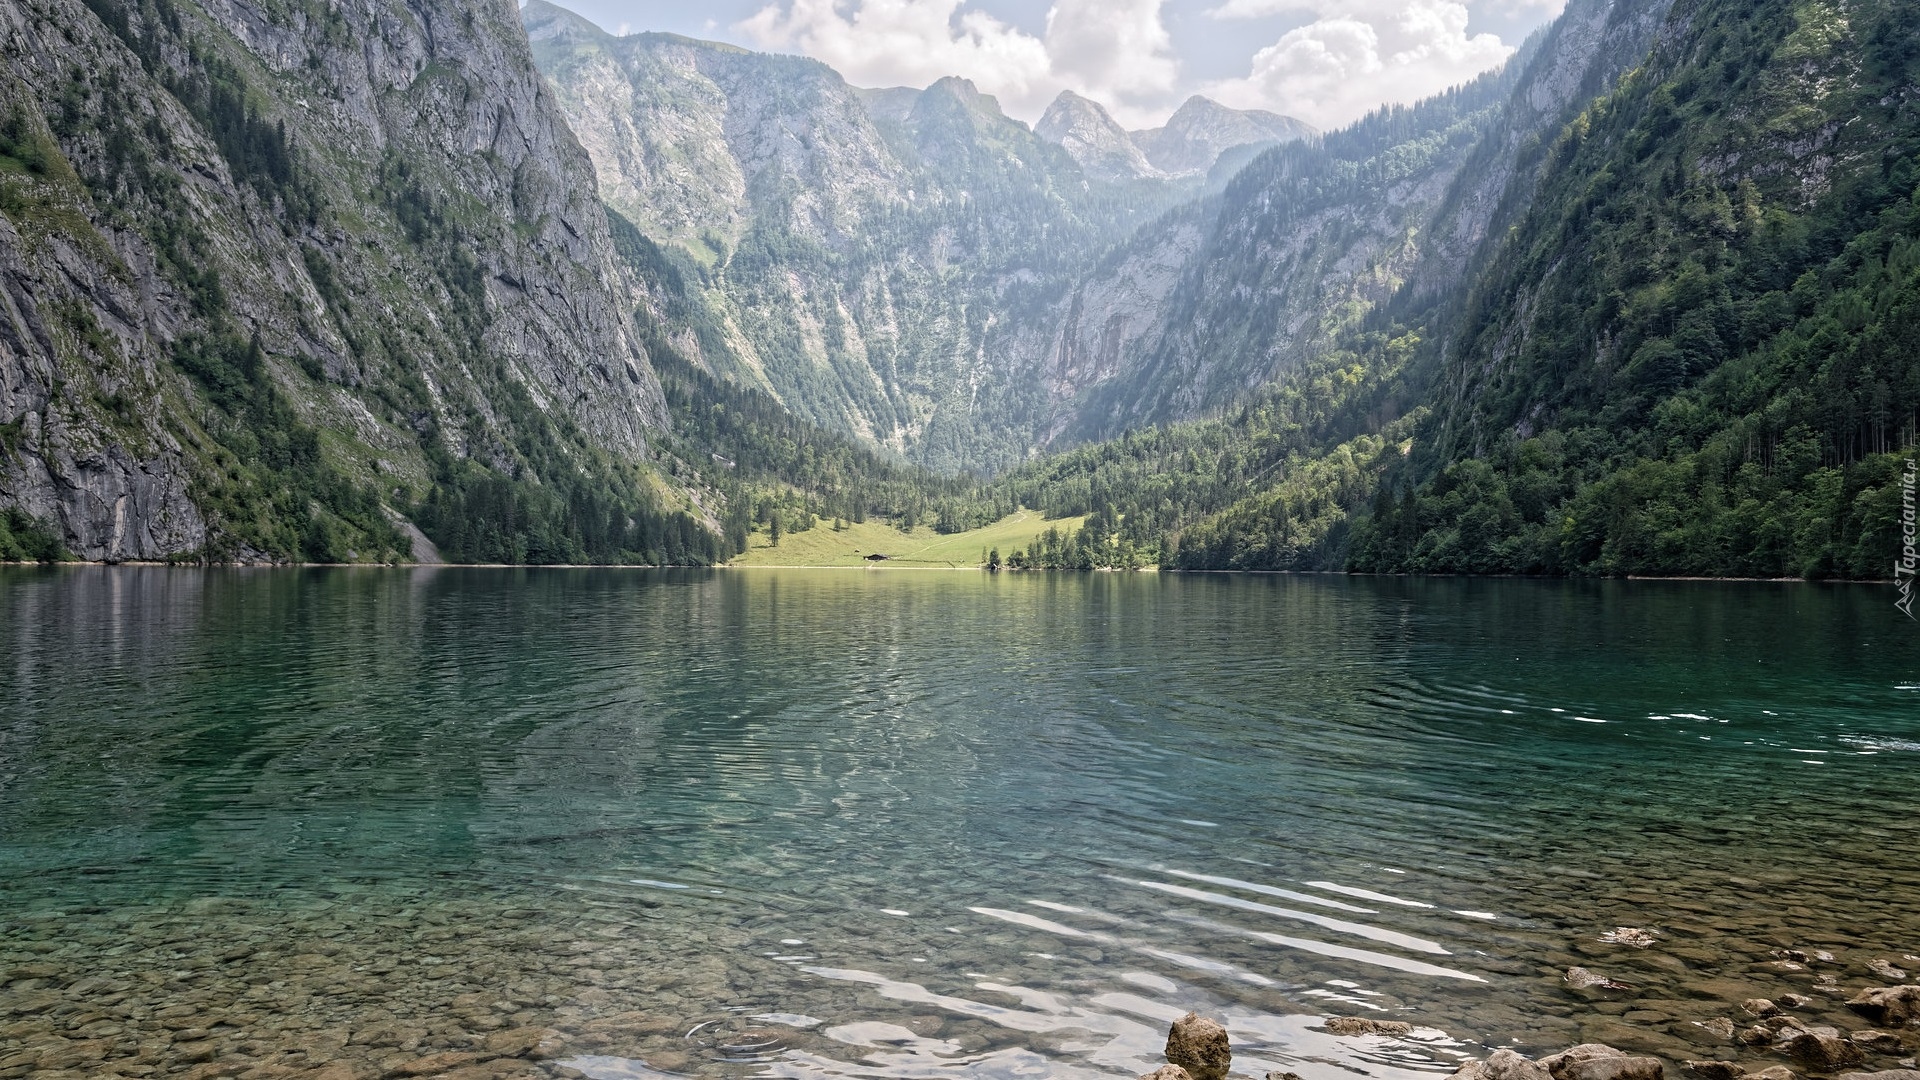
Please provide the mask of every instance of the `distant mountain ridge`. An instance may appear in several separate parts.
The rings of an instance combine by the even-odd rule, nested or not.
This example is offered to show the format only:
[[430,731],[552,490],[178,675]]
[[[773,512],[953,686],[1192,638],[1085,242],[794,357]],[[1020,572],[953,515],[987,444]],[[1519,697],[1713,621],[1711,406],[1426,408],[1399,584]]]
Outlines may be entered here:
[[1064,93],[1034,130],[1004,115],[993,98],[962,78],[943,79],[926,88],[855,88],[822,63],[660,34],[612,35],[548,0],[533,0],[521,12],[535,57],[596,168],[604,199],[648,237],[684,259],[703,332],[682,341],[713,372],[763,387],[800,415],[945,470],[1000,470],[1077,424],[1063,421],[1059,366],[1028,341],[1048,332],[1058,298],[1137,228],[1225,183],[1225,172],[1276,145],[1313,143],[1319,132],[1287,116],[1234,110],[1196,96],[1155,130],[1129,134],[1095,101]]
[[1270,112],[1233,110],[1200,95],[1188,99],[1161,128],[1130,132],[1121,127],[1101,104],[1068,91],[1057,98],[1034,128],[1037,135],[1061,146],[1093,177],[1106,181],[1141,179],[1193,179],[1207,176],[1226,157],[1237,151],[1249,159],[1254,151],[1286,143],[1317,139],[1321,132],[1302,121]]
[[678,260],[702,331],[684,342],[711,371],[765,388],[799,415],[945,470],[997,469],[1026,455],[1042,389],[1031,371],[998,367],[984,348],[991,329],[1079,272],[1101,252],[1183,196],[1166,182],[1092,180],[1067,152],[1006,115],[966,79],[945,78],[923,90],[854,88],[824,64],[651,33],[616,37],[543,0],[534,0],[521,12],[535,55],[571,125],[595,163],[605,201]]
[[1153,166],[1169,176],[1201,176],[1212,170],[1224,154],[1247,147],[1262,147],[1316,139],[1322,134],[1314,127],[1291,117],[1261,110],[1234,110],[1199,95],[1189,98],[1160,128],[1132,133],[1132,138]]

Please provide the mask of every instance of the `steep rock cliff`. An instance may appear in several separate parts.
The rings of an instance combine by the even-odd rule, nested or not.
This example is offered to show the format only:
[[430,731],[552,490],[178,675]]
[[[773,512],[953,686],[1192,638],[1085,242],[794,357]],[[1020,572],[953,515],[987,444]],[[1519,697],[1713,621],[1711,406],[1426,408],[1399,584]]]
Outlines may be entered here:
[[33,160],[9,156],[0,237],[0,432],[0,499],[55,523],[71,549],[86,558],[364,558],[406,554],[411,546],[395,522],[463,460],[522,482],[576,463],[638,462],[665,412],[658,386],[634,337],[592,171],[533,67],[511,3],[270,4],[228,0],[6,0],[0,10],[8,143]]
[[996,102],[963,79],[944,79],[923,90],[856,90],[824,64],[658,34],[613,37],[561,8],[536,0],[523,11],[535,56],[594,161],[609,203],[663,250],[695,299],[699,360],[717,373],[765,388],[798,414],[944,469],[993,469],[1022,457],[1033,442],[1045,395],[1038,366],[1008,366],[985,349],[994,328],[1035,308],[1133,228],[1185,197],[1189,189],[1125,176],[1112,183],[1090,176],[1062,149],[1002,113]]
[[1131,134],[1119,125],[1099,103],[1068,91],[1063,93],[1051,104],[1034,129],[1038,136],[1063,147],[1090,176],[1105,180],[1117,180],[1164,177],[1164,173],[1149,162]]

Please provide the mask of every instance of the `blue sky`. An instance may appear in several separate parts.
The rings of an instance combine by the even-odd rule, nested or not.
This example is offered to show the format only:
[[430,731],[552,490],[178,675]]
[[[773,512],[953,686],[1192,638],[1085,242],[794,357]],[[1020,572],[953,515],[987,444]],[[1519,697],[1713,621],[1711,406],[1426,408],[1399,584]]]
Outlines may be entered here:
[[1131,128],[1156,124],[1191,93],[1203,93],[1237,107],[1269,108],[1333,128],[1387,102],[1416,100],[1499,64],[1526,35],[1559,12],[1559,0],[1128,0],[710,0],[697,4],[664,0],[559,0],[613,32],[669,31],[767,50],[816,56],[861,85],[924,85],[949,73],[971,78],[1015,115],[1031,121],[1059,91],[1070,89],[1100,101]]

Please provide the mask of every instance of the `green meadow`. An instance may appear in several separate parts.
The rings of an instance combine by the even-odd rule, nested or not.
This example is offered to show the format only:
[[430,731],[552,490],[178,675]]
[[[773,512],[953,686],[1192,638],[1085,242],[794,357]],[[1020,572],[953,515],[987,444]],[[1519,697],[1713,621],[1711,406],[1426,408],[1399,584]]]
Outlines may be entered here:
[[[986,527],[946,536],[924,525],[907,532],[885,522],[847,523],[838,531],[829,520],[808,531],[783,534],[775,547],[766,532],[752,534],[748,551],[730,561],[733,566],[840,567],[871,566],[936,569],[981,567],[983,553],[997,548],[1003,557],[1017,548],[1026,548],[1050,527],[1068,534],[1082,527],[1085,517],[1046,519],[1038,511],[1022,510]],[[885,562],[869,563],[866,558],[874,553],[889,556]]]

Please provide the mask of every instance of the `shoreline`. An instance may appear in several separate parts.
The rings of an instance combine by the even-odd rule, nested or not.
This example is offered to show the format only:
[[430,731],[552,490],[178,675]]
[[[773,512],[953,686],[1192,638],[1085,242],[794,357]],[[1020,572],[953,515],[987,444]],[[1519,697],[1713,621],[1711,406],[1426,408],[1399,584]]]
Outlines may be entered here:
[[1323,577],[1387,579],[1489,580],[1555,582],[1646,582],[1776,584],[1822,586],[1845,585],[1896,585],[1893,579],[1758,577],[1719,577],[1688,575],[1628,575],[1617,577],[1562,577],[1508,574],[1389,574],[1323,570],[1234,570],[1230,569],[1166,570],[1151,566],[1135,570],[1001,569],[995,572],[981,566],[911,566],[880,564],[853,566],[794,564],[749,564],[723,563],[710,565],[606,564],[322,563],[289,562],[275,563],[69,560],[49,563],[0,562],[0,568],[76,569],[151,568],[195,570],[418,569],[491,570],[795,570],[955,572],[1025,574],[1158,574],[1178,576]]

